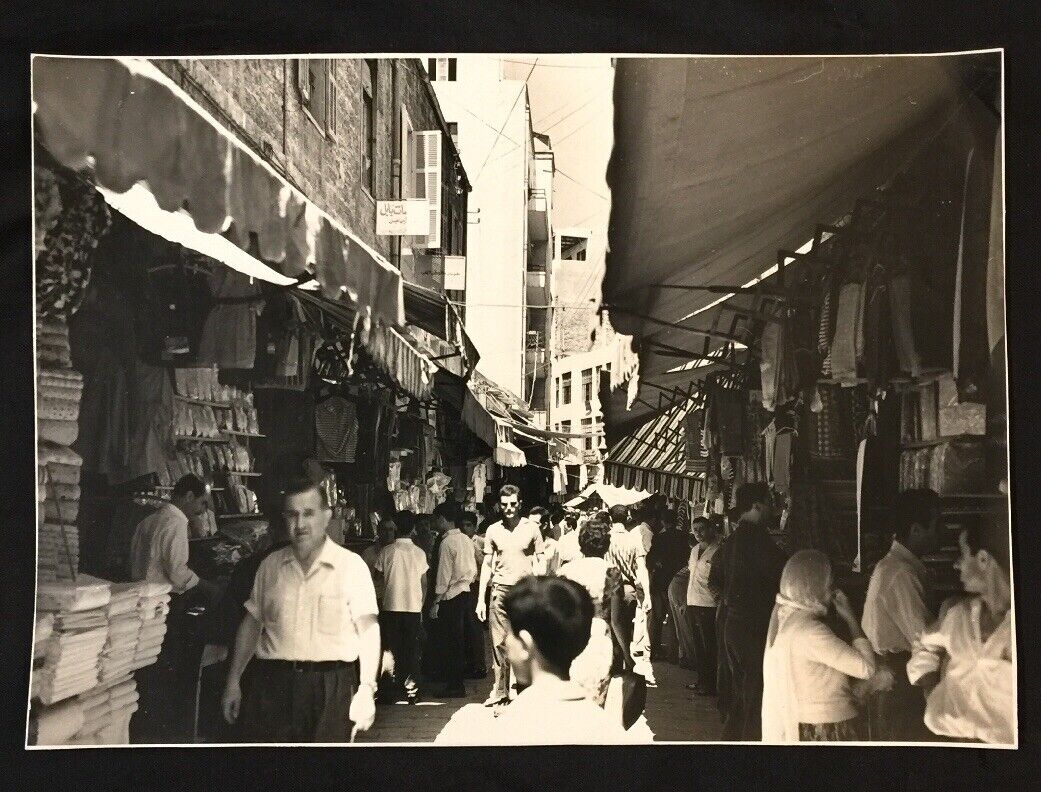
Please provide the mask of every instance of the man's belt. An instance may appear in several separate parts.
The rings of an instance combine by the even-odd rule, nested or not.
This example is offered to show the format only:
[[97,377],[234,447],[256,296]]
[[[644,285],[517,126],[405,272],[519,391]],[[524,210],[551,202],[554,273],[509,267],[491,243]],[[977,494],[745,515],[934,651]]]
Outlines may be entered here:
[[302,661],[296,660],[262,659],[258,658],[254,661],[261,667],[301,673],[308,672],[325,672],[352,667],[356,665],[357,661],[332,660],[328,661]]

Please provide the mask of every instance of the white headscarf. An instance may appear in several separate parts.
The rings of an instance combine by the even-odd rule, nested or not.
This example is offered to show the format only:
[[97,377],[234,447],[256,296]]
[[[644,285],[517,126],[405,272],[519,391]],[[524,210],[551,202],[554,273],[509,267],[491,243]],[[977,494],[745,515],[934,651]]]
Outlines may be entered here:
[[[762,740],[768,743],[797,743],[799,739],[799,711],[791,665],[792,655],[791,631],[785,629],[792,615],[800,611],[819,617],[826,615],[828,607],[823,602],[810,599],[814,581],[805,580],[802,574],[816,567],[830,574],[830,564],[825,556],[814,550],[804,550],[793,555],[786,565],[780,587],[783,593],[777,594],[769,625],[763,663]],[[793,594],[802,595],[799,600],[794,598]]]

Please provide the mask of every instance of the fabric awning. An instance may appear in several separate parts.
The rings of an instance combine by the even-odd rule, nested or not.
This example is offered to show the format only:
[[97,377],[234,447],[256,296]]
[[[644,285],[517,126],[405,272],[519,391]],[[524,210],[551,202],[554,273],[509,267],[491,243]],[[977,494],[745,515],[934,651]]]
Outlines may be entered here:
[[[244,264],[217,240],[224,238],[246,252],[253,235],[259,244],[259,258],[275,265],[281,275],[295,280],[303,271],[313,271],[324,295],[337,300],[346,294],[361,310],[389,325],[405,324],[402,276],[388,261],[319,208],[234,137],[154,65],[143,59],[35,56],[32,67],[35,130],[42,145],[59,163],[78,171],[91,166],[96,183],[111,194],[125,194],[137,186],[152,195],[154,208],[145,200],[145,210],[154,220],[148,230],[241,269]],[[207,242],[194,233],[171,238],[186,216]],[[135,201],[124,201],[119,209],[135,221]],[[157,227],[165,216],[166,234]]]
[[[856,200],[888,182],[949,118],[962,95],[949,58],[915,57],[855,58],[699,58],[623,58],[617,63],[615,83],[615,146],[608,172],[612,206],[603,301],[618,332],[688,350],[712,328],[708,307],[726,296],[702,291],[650,288],[651,284],[744,286],[768,269],[781,249],[796,249],[812,238],[817,222],[831,222],[852,209]],[[660,355],[644,342],[639,367],[644,377],[676,367],[676,357]],[[657,324],[646,317],[700,330],[702,335]]]
[[615,505],[629,506],[647,499],[651,493],[642,491],[615,486],[602,482],[594,485],[595,491],[601,498],[606,506],[609,508]]
[[614,486],[691,501],[701,498],[704,490],[703,475],[689,472],[686,455],[686,438],[684,422],[688,413],[700,406],[700,399],[694,398],[673,406],[616,443],[608,452],[604,470],[605,481]]

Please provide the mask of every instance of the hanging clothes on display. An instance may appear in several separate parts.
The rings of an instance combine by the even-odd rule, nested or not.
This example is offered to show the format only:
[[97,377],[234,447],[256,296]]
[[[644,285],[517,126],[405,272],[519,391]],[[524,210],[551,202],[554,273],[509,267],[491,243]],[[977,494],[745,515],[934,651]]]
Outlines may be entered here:
[[766,322],[760,341],[760,370],[763,407],[771,412],[795,398],[800,385],[800,380],[793,341],[791,322],[787,309],[782,308],[774,317]]
[[[255,299],[260,293],[259,286],[246,275],[226,266],[218,266],[214,270],[210,285],[213,296],[218,302],[209,313],[203,327],[198,356],[198,363],[226,369],[252,369],[255,363],[257,336],[257,318],[263,308],[263,301]],[[236,300],[232,303],[221,303],[220,300]]]
[[315,405],[315,422],[316,456],[321,462],[340,463],[354,463],[359,439],[359,425],[355,403],[336,395],[328,397]]
[[128,463],[124,479],[129,480],[159,472],[166,466],[167,460],[175,456],[174,429],[174,389],[168,369],[150,366],[139,361],[134,366],[131,376],[130,445]]
[[55,172],[60,204],[63,210],[44,237],[42,247],[36,260],[36,314],[38,319],[55,319],[65,322],[81,305],[91,277],[91,261],[95,248],[111,226],[111,214],[102,196],[91,186],[69,171],[62,169]]
[[144,262],[147,274],[138,325],[138,339],[141,350],[141,358],[152,365],[160,365],[173,361],[193,361],[197,359],[204,324],[212,305],[210,283],[215,267],[227,268],[203,256],[189,255],[190,251],[155,237],[152,256]]
[[285,291],[275,293],[266,300],[257,320],[257,338],[254,367],[257,388],[282,388],[296,390],[306,390],[310,378],[315,349],[315,336],[297,299]]
[[84,472],[102,475],[110,484],[125,481],[131,455],[131,422],[130,385],[135,364],[135,342],[133,317],[129,302],[112,288],[97,284],[91,287],[82,307],[70,320],[70,347],[73,366],[83,374],[83,391],[79,412],[79,429],[74,448],[82,458]]
[[829,355],[832,378],[840,382],[852,384],[857,378],[857,359],[863,348],[863,320],[864,284],[860,282],[848,282],[843,285],[839,293],[834,336],[832,342]]
[[726,388],[716,385],[711,391],[714,407],[714,413],[718,435],[720,454],[724,456],[738,456],[742,453],[745,415],[744,403],[747,397],[744,391],[731,388]]

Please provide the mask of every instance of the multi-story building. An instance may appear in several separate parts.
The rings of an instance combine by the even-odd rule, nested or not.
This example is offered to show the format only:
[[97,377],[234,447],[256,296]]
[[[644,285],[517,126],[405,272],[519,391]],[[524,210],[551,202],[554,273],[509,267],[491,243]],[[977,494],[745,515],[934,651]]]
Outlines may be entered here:
[[[468,180],[450,128],[420,59],[262,59],[158,59],[154,63],[236,136],[326,212],[401,269],[405,281],[441,291],[446,286],[444,256],[463,256],[466,249]],[[409,198],[425,200],[429,225],[425,235],[404,237],[377,235],[377,203]]]
[[473,186],[469,199],[464,307],[467,332],[480,352],[479,370],[491,380],[524,398],[544,423],[547,409],[547,385],[552,333],[550,282],[553,258],[552,208],[554,161],[549,139],[533,131],[526,82],[506,78],[501,57],[471,56],[462,58],[427,58],[427,69],[441,105],[458,140],[459,151]]

